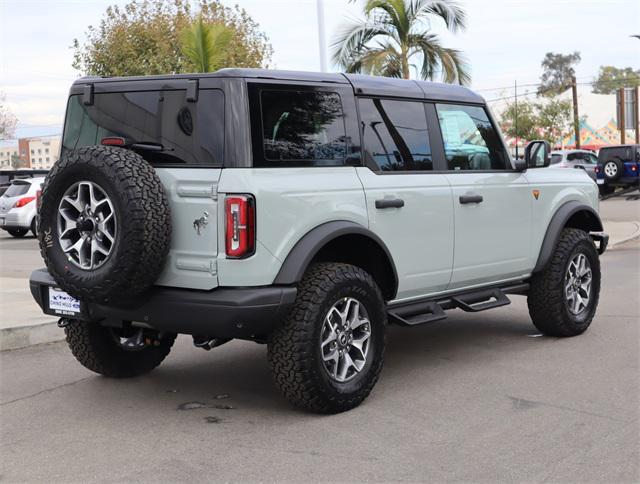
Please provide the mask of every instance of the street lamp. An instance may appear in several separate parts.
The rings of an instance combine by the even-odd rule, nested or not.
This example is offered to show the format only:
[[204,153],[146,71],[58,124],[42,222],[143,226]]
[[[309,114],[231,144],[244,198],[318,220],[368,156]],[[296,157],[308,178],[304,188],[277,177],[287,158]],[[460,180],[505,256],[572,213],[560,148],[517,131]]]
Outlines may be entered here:
[[317,2],[318,33],[319,45],[320,70],[323,72],[327,71],[326,41],[325,30],[324,4],[324,0],[316,0]]

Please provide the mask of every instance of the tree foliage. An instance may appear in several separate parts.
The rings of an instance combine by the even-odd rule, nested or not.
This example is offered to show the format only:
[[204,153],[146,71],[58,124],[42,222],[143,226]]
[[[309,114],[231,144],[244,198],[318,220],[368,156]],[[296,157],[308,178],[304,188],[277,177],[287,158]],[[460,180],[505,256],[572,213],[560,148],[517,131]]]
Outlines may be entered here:
[[14,137],[15,133],[15,128],[17,123],[17,119],[16,117],[5,104],[5,96],[0,94],[0,139],[10,139]]
[[220,66],[247,67],[265,67],[270,61],[272,51],[265,34],[259,30],[259,26],[243,9],[226,7],[218,0],[200,0],[198,12],[193,12],[188,0],[132,0],[122,7],[109,5],[98,26],[88,26],[83,43],[76,38],[73,43],[74,57],[73,66],[86,74],[105,76],[123,76],[189,72],[195,68],[193,61],[181,49],[181,34],[201,17],[204,24],[220,24],[226,26],[232,33],[226,47],[217,60]]
[[574,66],[581,61],[581,54],[577,51],[566,55],[547,52],[541,64],[543,71],[541,78],[541,83],[538,89],[538,94],[545,96],[552,97],[563,92],[571,86],[572,80],[575,76],[575,71]]
[[539,98],[537,101],[519,100],[517,104],[517,130],[516,126],[516,107],[515,102],[508,102],[501,116],[501,130],[510,137],[516,137],[524,141],[530,141],[536,139],[543,139],[554,145],[571,132],[572,128],[572,106],[571,101],[556,99]]
[[466,25],[466,15],[464,10],[452,0],[367,0],[364,7],[364,19],[348,23],[337,36],[332,46],[334,63],[349,72],[357,72],[409,79],[411,66],[416,67],[412,60],[421,58],[420,75],[421,79],[433,79],[439,76],[446,82],[465,84],[470,82],[469,68],[463,55],[459,50],[444,47],[441,43],[439,36],[430,30],[431,20],[441,20],[450,31],[455,33],[464,29]]
[[200,15],[197,20],[183,30],[180,39],[180,44],[182,52],[193,67],[192,71],[199,72],[212,72],[223,66],[225,53],[228,48],[234,32],[232,29],[221,23],[206,23]]
[[631,67],[621,68],[617,68],[613,66],[601,66],[599,72],[597,80],[594,82],[592,91],[597,94],[612,94],[622,87],[631,87],[640,86],[640,70],[635,70]]

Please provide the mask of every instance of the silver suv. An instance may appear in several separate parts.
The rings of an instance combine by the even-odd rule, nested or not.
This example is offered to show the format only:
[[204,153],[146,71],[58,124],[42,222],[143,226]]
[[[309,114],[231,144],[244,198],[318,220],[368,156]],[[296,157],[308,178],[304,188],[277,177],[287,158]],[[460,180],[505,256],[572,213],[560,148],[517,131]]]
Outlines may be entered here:
[[373,389],[383,364],[387,323],[412,326],[446,319],[449,309],[477,312],[511,303],[508,295],[527,295],[532,322],[548,336],[574,336],[586,331],[595,314],[600,286],[599,256],[608,243],[598,213],[598,190],[586,174],[578,170],[539,170],[549,164],[549,145],[539,141],[528,145],[525,160],[512,161],[483,98],[461,86],[353,75],[227,69],[212,74],[131,78],[85,78],[75,81],[69,96],[61,157],[48,176],[42,193],[40,246],[46,267],[31,274],[31,292],[45,313],[59,316],[73,354],[87,368],[110,377],[131,377],[151,371],[166,357],[178,333],[192,335],[196,346],[209,350],[234,338],[266,343],[274,381],[291,403],[315,412],[334,413],[358,406]]

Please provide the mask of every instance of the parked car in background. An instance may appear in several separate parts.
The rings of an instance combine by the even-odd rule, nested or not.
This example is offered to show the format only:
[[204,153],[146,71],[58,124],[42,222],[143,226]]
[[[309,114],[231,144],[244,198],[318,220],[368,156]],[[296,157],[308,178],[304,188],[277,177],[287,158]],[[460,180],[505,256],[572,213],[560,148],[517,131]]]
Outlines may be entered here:
[[600,188],[600,193],[605,194],[612,193],[616,187],[620,187],[627,188],[635,186],[640,186],[640,145],[634,144],[628,144],[603,147],[599,152],[598,157],[598,164],[596,168],[597,182]]
[[16,179],[20,179],[33,178],[37,176],[45,176],[48,172],[48,170],[21,169],[15,170],[11,169],[7,170],[2,169],[4,170],[0,170],[0,196],[4,194],[5,192],[11,184],[12,180]]
[[551,152],[551,157],[550,168],[573,168],[582,169],[596,182],[596,175],[595,170],[598,160],[597,156],[592,151],[584,150],[572,149],[574,150],[557,150]]
[[0,228],[6,231],[14,237],[24,237],[30,229],[35,236],[37,233],[37,228],[36,217],[37,213],[36,200],[38,193],[41,189],[45,179],[44,177],[37,177],[26,179],[14,179],[4,193],[0,198]]

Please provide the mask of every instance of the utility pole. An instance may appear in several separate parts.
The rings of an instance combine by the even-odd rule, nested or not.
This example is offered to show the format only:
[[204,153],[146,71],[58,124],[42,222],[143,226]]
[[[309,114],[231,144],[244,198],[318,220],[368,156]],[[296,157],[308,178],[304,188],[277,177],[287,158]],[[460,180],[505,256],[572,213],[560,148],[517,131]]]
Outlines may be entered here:
[[516,161],[518,158],[518,117],[517,96],[518,98],[517,89],[517,80],[515,80],[514,83],[514,91],[515,115],[515,119],[514,123],[515,127],[515,155]]
[[619,110],[619,127],[621,134],[621,144],[626,144],[626,125],[625,120],[626,122],[625,103],[625,88],[623,87],[619,89],[619,101],[620,105]]
[[640,86],[635,86],[635,101],[634,118],[635,140],[635,144],[640,144]]
[[327,71],[326,39],[325,30],[324,4],[324,0],[316,0],[317,2],[318,33],[319,45],[320,70],[323,72]]
[[580,124],[579,119],[578,104],[577,85],[575,76],[572,76],[572,80],[571,84],[573,100],[573,113],[575,144],[575,149],[581,149],[580,134]]

